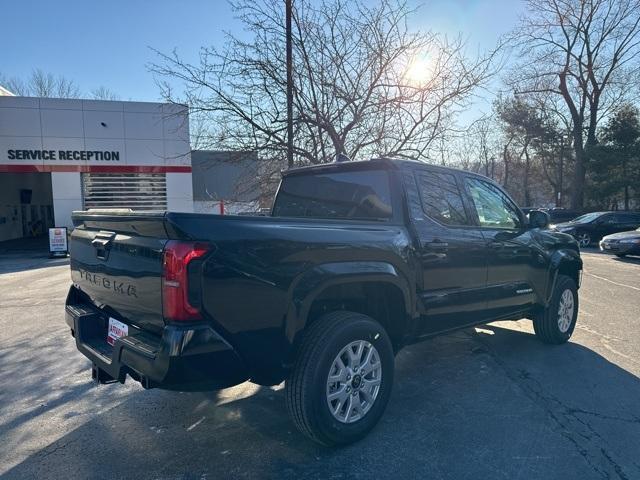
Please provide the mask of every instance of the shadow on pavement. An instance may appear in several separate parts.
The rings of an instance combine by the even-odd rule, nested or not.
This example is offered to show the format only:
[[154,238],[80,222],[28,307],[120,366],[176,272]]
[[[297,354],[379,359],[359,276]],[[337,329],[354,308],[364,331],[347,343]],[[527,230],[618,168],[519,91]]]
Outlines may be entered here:
[[49,258],[48,254],[4,254],[0,253],[0,275],[19,272],[36,269],[40,269],[64,265],[68,265],[70,261],[69,258],[59,257],[61,258]]
[[47,235],[35,237],[28,237],[2,241],[0,243],[0,254],[11,253],[40,253],[48,255],[49,251],[49,240]]
[[50,258],[49,253],[49,245],[47,236],[16,239],[0,242],[0,274],[18,272],[38,268],[44,268],[54,266],[62,265],[69,262],[67,257]]
[[614,255],[613,259],[618,262],[633,264],[640,265],[640,256],[636,256],[616,257]]
[[[437,338],[405,349],[398,355],[395,387],[388,409],[377,428],[362,442],[340,449],[328,449],[316,446],[297,432],[287,418],[282,391],[264,387],[245,398],[229,397],[226,391],[211,393],[179,393],[160,391],[134,391],[113,408],[90,416],[88,421],[45,448],[37,451],[6,473],[5,478],[417,478],[564,478],[640,478],[636,447],[640,434],[640,380],[586,347],[573,343],[561,346],[545,346],[528,333],[492,325]],[[64,402],[84,392],[70,386],[71,393],[58,397]],[[37,399],[39,389],[53,388],[45,382],[32,393]],[[10,433],[4,424],[0,428],[3,435]],[[101,389],[123,388],[115,385]]]
[[587,253],[597,255],[604,257],[609,257],[613,261],[625,263],[640,264],[640,255],[620,257],[610,253],[606,253],[598,249],[588,248],[590,249],[586,249],[580,250],[584,253]]

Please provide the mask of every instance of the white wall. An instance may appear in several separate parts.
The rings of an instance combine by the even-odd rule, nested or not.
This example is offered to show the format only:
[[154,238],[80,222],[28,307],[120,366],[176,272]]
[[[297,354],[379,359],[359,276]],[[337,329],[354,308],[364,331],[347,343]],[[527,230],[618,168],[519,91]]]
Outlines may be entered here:
[[193,201],[194,209],[195,213],[219,214],[223,211],[225,215],[236,215],[241,213],[258,212],[260,208],[259,202],[256,201],[252,202],[224,202],[221,209],[220,201],[214,200],[210,201]]
[[[71,226],[71,211],[82,209],[81,172],[135,173],[152,171],[166,174],[168,210],[193,212],[193,200],[188,113],[186,106],[156,103],[17,97],[0,97],[0,175],[24,172],[51,172],[51,178],[56,226]],[[85,157],[90,152],[117,152],[117,160],[97,159],[73,159],[59,158],[67,151],[84,152]],[[14,153],[18,151],[55,152],[55,159],[44,158],[44,153],[38,154],[43,158],[18,158]]]
[[81,175],[79,172],[52,172],[51,176],[53,199],[55,223],[55,227],[72,227],[71,214],[74,210],[82,210]]
[[191,173],[174,173],[168,172],[166,176],[167,202],[167,208],[169,211],[182,212],[194,212],[194,206]]
[[[63,166],[79,169],[95,166],[123,167],[150,166],[163,167],[191,165],[189,135],[188,109],[180,105],[154,103],[64,99],[54,99],[0,96],[0,166],[35,165],[46,171],[60,171]],[[101,151],[118,152],[118,160],[61,159],[59,152],[68,150],[74,151]],[[44,150],[56,152],[56,159],[24,159],[10,158],[9,150]]]

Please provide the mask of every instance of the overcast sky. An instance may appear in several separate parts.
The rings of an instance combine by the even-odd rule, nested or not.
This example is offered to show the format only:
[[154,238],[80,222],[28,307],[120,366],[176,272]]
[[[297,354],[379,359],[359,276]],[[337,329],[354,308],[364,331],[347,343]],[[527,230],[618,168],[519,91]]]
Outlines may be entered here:
[[[35,67],[74,80],[84,93],[104,85],[125,100],[154,101],[159,99],[158,89],[145,65],[155,58],[150,46],[166,52],[175,48],[186,57],[195,57],[200,46],[222,44],[225,30],[240,28],[225,0],[152,1],[112,0],[105,2],[91,2],[84,0],[24,0],[3,5],[0,33],[1,56],[0,73],[6,77],[27,77]],[[463,34],[471,47],[492,48],[499,35],[511,29],[523,7],[522,0],[410,0],[411,5],[420,6],[418,12],[411,20],[411,27],[442,32],[451,35]]]

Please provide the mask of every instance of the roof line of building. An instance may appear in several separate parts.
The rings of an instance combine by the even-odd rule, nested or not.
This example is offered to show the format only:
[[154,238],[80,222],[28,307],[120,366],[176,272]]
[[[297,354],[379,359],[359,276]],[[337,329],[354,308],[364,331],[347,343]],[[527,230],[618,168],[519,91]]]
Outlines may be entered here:
[[12,92],[0,85],[0,96],[16,96]]

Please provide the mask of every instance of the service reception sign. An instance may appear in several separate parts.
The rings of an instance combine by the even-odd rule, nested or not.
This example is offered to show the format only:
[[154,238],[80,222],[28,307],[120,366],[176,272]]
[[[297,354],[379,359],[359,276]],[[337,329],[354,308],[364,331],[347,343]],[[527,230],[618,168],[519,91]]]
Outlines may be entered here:
[[120,151],[97,151],[75,150],[31,150],[9,149],[7,152],[7,160],[65,160],[88,161],[120,161]]
[[191,165],[187,106],[173,104],[65,99],[56,99],[0,96],[0,172],[21,173],[55,172],[108,173],[191,173]]
[[68,246],[67,227],[59,227],[55,228],[49,228],[49,251],[51,256],[55,256],[59,255],[66,256],[68,253]]

